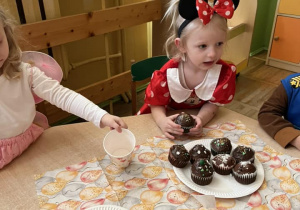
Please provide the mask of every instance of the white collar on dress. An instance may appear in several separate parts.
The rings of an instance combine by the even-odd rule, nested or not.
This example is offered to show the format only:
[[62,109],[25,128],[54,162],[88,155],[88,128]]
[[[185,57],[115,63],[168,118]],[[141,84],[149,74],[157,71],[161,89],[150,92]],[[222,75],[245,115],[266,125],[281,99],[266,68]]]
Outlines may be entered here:
[[[220,73],[222,66],[223,65],[217,64],[212,67],[212,68],[208,70],[206,75],[202,82],[198,85],[195,88],[195,92],[198,97],[202,100],[207,101],[211,99],[212,97],[218,82]],[[179,69],[177,68],[171,68],[167,69],[167,80],[171,98],[177,103],[181,103],[188,99],[193,90],[187,89],[182,86],[180,82],[179,73]]]

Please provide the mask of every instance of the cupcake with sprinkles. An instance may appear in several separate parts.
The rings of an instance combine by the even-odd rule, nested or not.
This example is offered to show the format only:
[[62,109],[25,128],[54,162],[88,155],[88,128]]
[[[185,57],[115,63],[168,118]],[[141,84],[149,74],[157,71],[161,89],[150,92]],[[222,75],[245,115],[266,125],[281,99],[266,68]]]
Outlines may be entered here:
[[216,173],[220,174],[221,175],[229,175],[232,171],[232,170],[236,164],[236,161],[231,155],[227,154],[218,154],[212,158],[212,165]]
[[189,133],[190,129],[194,127],[195,127],[196,123],[194,118],[189,114],[184,112],[181,112],[174,120],[175,123],[181,125],[181,127],[184,131],[184,133]]
[[230,140],[228,138],[222,137],[224,138],[217,138],[212,140],[210,144],[211,150],[212,155],[214,156],[218,154],[230,154],[232,149],[232,145]]
[[208,160],[204,159],[197,159],[193,164],[191,168],[191,178],[196,184],[204,186],[205,185],[207,185],[211,183],[213,179],[214,173],[213,167],[211,165]]
[[189,149],[190,158],[191,156],[190,161],[193,164],[194,163],[196,159],[205,159],[210,160],[211,154],[210,150],[209,150],[202,144],[199,144],[195,145],[190,151]]
[[246,185],[253,183],[256,179],[257,175],[257,170],[255,165],[248,161],[243,161],[236,164],[236,165],[233,169],[233,176],[237,182]]
[[240,145],[238,145],[234,150],[233,148],[232,155],[235,159],[237,163],[241,162],[242,161],[251,161],[249,162],[254,163],[255,155],[255,151],[251,148],[246,146]]
[[170,163],[174,166],[178,168],[182,168],[186,166],[189,163],[190,159],[190,155],[189,153],[183,145],[174,145],[170,147],[169,152],[168,159]]

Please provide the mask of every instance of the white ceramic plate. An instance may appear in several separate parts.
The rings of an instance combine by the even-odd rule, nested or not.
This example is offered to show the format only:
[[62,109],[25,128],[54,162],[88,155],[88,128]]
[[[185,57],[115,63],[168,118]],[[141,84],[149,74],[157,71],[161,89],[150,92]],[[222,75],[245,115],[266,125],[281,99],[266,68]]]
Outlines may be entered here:
[[[237,182],[232,175],[220,175],[215,172],[212,182],[208,185],[202,186],[197,184],[192,181],[191,176],[191,166],[190,162],[185,168],[179,168],[173,167],[175,173],[180,180],[187,186],[197,192],[207,195],[213,195],[218,198],[236,198],[245,196],[250,194],[256,191],[260,187],[263,182],[264,178],[264,172],[262,164],[256,159],[254,163],[257,169],[257,174],[256,181],[248,185],[244,185]],[[212,139],[204,139],[202,140],[198,140],[190,142],[184,145],[188,151],[193,148],[196,144],[203,144],[206,148],[210,150],[210,143]],[[238,145],[232,143],[233,149]]]
[[100,206],[96,206],[88,208],[87,210],[126,210],[128,209],[119,206],[109,205],[98,205]]

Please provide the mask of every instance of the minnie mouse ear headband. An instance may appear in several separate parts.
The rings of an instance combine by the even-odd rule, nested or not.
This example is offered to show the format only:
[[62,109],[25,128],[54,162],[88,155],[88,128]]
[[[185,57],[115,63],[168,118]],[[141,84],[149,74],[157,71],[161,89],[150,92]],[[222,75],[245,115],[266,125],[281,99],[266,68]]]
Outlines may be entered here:
[[203,23],[205,25],[210,22],[211,19],[214,13],[216,13],[223,17],[227,19],[230,19],[233,15],[234,11],[237,7],[239,3],[239,0],[214,0],[214,6],[212,7],[208,4],[208,0],[180,0],[178,8],[179,12],[179,13],[185,20],[181,25],[179,28],[178,32],[178,36],[179,38],[181,34],[183,29],[193,20],[198,17],[200,18],[200,19]]

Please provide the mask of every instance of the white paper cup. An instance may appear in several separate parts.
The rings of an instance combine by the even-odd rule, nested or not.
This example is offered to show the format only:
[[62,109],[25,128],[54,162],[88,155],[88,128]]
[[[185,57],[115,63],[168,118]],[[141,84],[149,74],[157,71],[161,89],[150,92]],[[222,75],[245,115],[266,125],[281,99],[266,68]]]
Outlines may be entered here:
[[123,167],[123,168],[128,166],[132,160],[132,154],[134,150],[136,144],[136,140],[135,137],[132,132],[127,129],[122,128],[122,132],[120,134],[119,132],[115,130],[111,130],[104,138],[103,143],[103,148],[110,158],[112,163],[119,167]]

